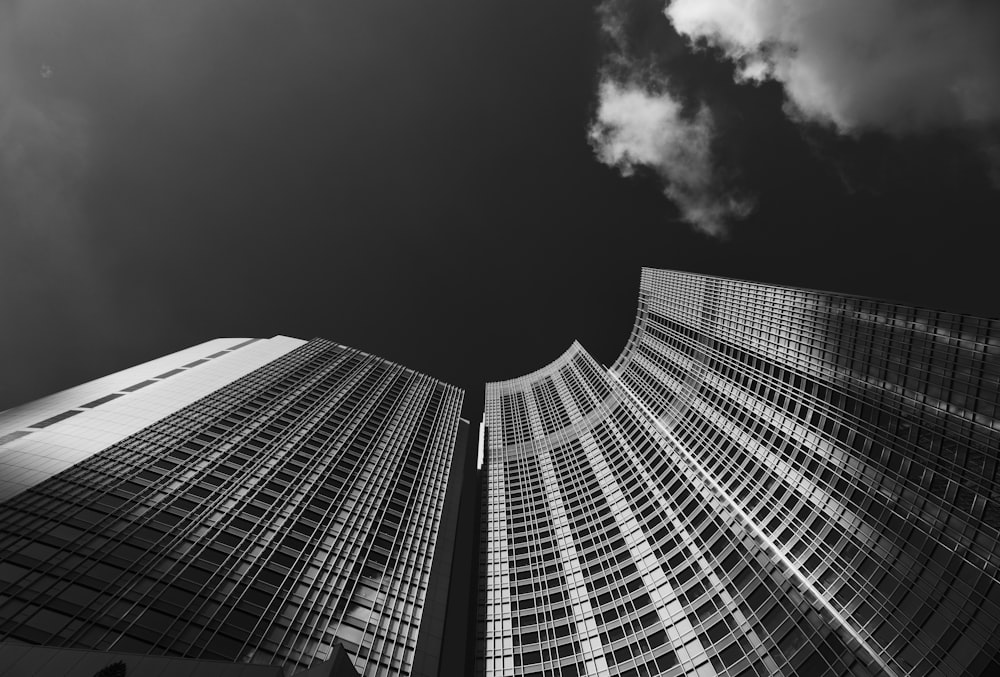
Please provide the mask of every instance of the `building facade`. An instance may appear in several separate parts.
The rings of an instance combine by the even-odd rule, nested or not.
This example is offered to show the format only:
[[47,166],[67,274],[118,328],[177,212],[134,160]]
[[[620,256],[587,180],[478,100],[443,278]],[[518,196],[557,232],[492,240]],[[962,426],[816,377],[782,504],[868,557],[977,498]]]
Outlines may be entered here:
[[460,417],[463,391],[385,360],[323,339],[217,339],[0,414],[0,673],[22,677],[139,674],[323,675],[646,676],[859,675],[1000,675],[1000,497],[996,477],[1000,432],[1000,323],[854,297],[649,269],[643,271],[636,324],[622,355],[607,369],[576,343],[552,364],[519,378],[487,384],[478,478],[468,450],[469,424]]
[[483,483],[476,672],[489,677],[607,675],[739,675],[941,675],[951,677],[1000,674],[1000,493],[996,479],[1000,431],[1000,321],[948,314],[860,298],[667,271],[645,269],[633,334],[611,369],[599,364],[577,343],[550,365],[523,377],[486,384],[487,449]]
[[[309,341],[278,337],[268,340],[219,339],[0,414],[0,467],[4,502],[0,504],[0,643],[3,674],[47,674],[12,647],[31,645],[123,655],[157,656],[281,667],[284,673],[330,674],[317,668],[344,650],[359,675],[436,675],[445,632],[441,601],[431,595],[447,594],[469,425],[461,416],[462,390],[361,351],[320,339]],[[56,657],[72,673],[72,651]]]

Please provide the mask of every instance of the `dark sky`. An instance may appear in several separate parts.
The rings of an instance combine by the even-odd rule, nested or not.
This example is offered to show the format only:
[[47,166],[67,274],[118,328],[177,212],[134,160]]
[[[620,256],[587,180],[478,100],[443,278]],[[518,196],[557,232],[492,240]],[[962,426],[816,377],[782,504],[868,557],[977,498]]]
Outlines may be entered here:
[[756,210],[721,239],[703,235],[682,222],[655,175],[623,176],[596,160],[587,138],[604,49],[594,5],[578,0],[295,0],[93,0],[0,0],[0,410],[217,336],[320,336],[356,346],[467,388],[474,418],[484,381],[513,377],[546,364],[578,338],[601,362],[612,363],[630,332],[641,266],[653,266],[868,295],[979,315],[1000,316],[996,271],[1000,198],[976,142],[954,129],[895,138],[877,132],[849,137],[786,117],[780,85],[735,85],[731,67],[710,50],[691,52],[656,11],[647,14],[662,60],[679,86],[712,104],[718,129],[717,152],[735,181],[756,199]]

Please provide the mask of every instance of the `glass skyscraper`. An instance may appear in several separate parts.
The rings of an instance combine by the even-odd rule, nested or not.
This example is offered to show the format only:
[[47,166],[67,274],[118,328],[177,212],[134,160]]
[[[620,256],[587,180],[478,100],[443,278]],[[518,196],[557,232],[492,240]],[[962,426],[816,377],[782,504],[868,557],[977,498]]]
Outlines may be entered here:
[[599,364],[577,343],[550,365],[519,378],[487,384],[485,420],[488,436],[483,493],[477,674],[498,676],[795,675],[952,675],[1000,675],[1000,538],[1000,494],[995,477],[1000,435],[1000,321],[937,312],[861,298],[646,268],[633,333],[611,369]]
[[435,676],[532,677],[750,677],[756,675],[985,677],[1000,674],[1000,493],[996,477],[1000,439],[1000,322],[862,298],[647,268],[642,274],[635,327],[620,357],[608,369],[576,342],[552,364],[519,378],[487,384],[478,464],[473,464],[462,390],[385,360],[323,339],[218,339],[0,413],[0,673],[17,677],[173,674],[237,677]]
[[[204,674],[258,675],[282,673],[336,674],[326,662],[344,651],[359,675],[436,675],[441,654],[461,488],[466,469],[468,422],[459,417],[464,391],[367,353],[327,341],[276,337],[269,340],[219,339],[0,414],[0,421],[0,577],[0,673],[29,674],[95,674],[95,651],[126,658],[122,670],[151,665],[149,656],[211,660],[246,666],[241,673],[219,664]],[[28,645],[67,649],[50,656],[22,650]]]

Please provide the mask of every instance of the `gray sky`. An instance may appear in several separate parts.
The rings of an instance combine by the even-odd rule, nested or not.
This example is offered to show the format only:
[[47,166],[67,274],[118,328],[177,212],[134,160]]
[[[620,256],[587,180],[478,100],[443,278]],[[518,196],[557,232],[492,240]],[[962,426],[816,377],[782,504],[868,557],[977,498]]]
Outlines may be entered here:
[[[683,23],[679,27],[718,47],[693,49],[657,0],[611,3],[623,29],[616,44],[597,5],[568,0],[389,1],[137,0],[0,0],[0,314],[1,409],[215,336],[322,335],[407,364],[478,392],[483,380],[515,376],[549,362],[576,338],[609,364],[626,341],[634,312],[640,266],[648,265],[893,298],[906,302],[1000,317],[994,272],[1000,201],[988,171],[996,123],[944,124],[909,131],[871,124],[849,129],[788,112],[795,93],[778,60],[758,84],[737,79],[750,64],[731,51],[730,25]],[[697,228],[697,213],[721,215],[722,231],[711,237]],[[617,153],[602,155],[593,130],[602,120]],[[754,0],[762,36],[770,29],[769,0]],[[852,55],[832,48],[816,79]],[[948,39],[965,31],[959,17],[934,64],[949,63]],[[713,212],[730,195],[753,208]]]

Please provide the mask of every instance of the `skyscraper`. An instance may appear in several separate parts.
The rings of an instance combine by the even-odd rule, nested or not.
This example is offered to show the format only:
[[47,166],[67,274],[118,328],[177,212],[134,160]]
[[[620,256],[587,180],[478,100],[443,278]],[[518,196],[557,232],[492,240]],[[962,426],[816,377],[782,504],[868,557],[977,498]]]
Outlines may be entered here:
[[487,384],[485,422],[488,433],[483,500],[477,673],[491,677],[521,675],[816,675],[1000,675],[1000,538],[1000,497],[996,477],[1000,432],[1000,321],[942,313],[862,298],[674,272],[645,269],[633,334],[612,368],[601,366],[577,343],[550,365],[519,378]]
[[[250,670],[253,665],[282,666],[286,674],[320,667],[343,649],[359,675],[436,675],[444,637],[460,492],[466,468],[468,422],[460,418],[462,390],[363,352],[320,339],[308,342],[277,336],[269,340],[219,339],[0,414],[0,460],[3,482],[0,509],[0,641],[0,662],[7,674],[51,674],[52,665],[90,677],[98,656],[64,649],[86,649],[120,657],[150,655],[249,664],[241,675],[274,674]],[[26,652],[24,644],[63,648],[55,654]]]
[[[119,671],[247,677],[370,675],[603,676],[902,675],[1000,675],[1000,494],[996,478],[1000,432],[1000,321],[918,309],[862,298],[650,269],[642,274],[636,326],[612,368],[603,367],[576,342],[552,364],[519,378],[487,385],[478,479],[471,460],[460,389],[365,353],[320,339],[218,339],[0,414],[0,670],[19,677],[112,675]],[[478,582],[478,623],[466,624]],[[475,634],[475,662],[465,659],[470,630]]]

